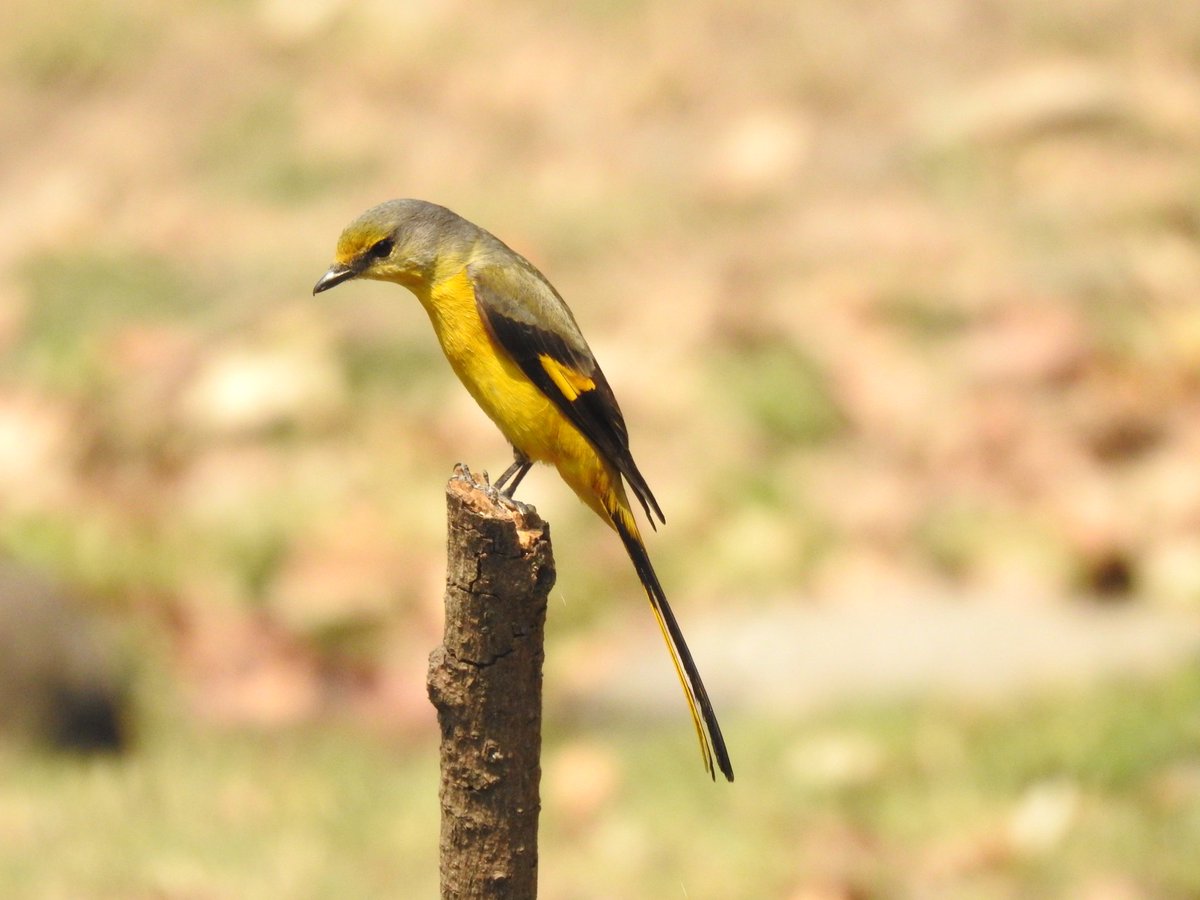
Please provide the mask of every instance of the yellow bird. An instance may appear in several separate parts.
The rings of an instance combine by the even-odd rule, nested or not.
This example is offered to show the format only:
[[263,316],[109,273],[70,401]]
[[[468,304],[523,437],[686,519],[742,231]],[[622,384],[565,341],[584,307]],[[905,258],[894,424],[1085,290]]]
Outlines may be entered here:
[[685,692],[698,735],[706,771],[715,779],[715,764],[730,782],[734,777],[726,746],[706,690],[646,551],[624,489],[627,483],[651,522],[666,519],[631,455],[625,421],[614,395],[567,305],[546,278],[528,261],[485,230],[441,206],[414,199],[388,200],[364,213],[345,229],[337,242],[335,262],[314,286],[314,295],[356,278],[394,282],[408,288],[426,309],[447,360],[469,392],[514,448],[514,462],[494,484],[509,499],[534,462],[550,462],[579,497],[617,531],[646,591]]

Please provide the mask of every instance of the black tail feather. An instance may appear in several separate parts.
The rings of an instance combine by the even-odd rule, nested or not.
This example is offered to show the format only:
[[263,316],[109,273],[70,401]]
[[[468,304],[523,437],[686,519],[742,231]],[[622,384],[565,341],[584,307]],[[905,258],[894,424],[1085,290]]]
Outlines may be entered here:
[[[626,454],[626,458],[619,463],[618,468],[645,512],[647,519],[653,530],[657,530],[656,517],[662,524],[666,523],[665,517],[647,482],[634,462],[631,455]],[[618,532],[622,528],[618,524]]]
[[705,686],[675,617],[636,529],[636,525],[624,521],[619,511],[612,516],[612,520],[632,561],[662,628],[690,705],[696,724],[707,769],[715,780],[714,757],[717,767],[729,782],[735,779],[725,742]]

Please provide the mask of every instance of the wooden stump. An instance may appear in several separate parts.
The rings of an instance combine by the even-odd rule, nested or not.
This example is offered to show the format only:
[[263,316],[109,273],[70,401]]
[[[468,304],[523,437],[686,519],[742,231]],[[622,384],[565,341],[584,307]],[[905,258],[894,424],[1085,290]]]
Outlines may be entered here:
[[523,900],[536,897],[544,622],[548,595],[555,577],[548,527],[531,507],[513,508],[459,465],[447,487],[448,557],[444,643],[430,655],[428,694],[437,711],[441,734],[441,829],[440,852],[441,897],[461,900],[478,898]]

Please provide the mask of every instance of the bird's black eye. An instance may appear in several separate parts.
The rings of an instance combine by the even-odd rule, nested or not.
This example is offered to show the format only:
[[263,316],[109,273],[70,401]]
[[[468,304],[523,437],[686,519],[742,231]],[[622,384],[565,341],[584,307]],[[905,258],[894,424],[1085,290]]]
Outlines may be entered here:
[[393,239],[389,237],[381,239],[373,244],[368,250],[368,254],[375,259],[383,259],[390,255],[394,245]]

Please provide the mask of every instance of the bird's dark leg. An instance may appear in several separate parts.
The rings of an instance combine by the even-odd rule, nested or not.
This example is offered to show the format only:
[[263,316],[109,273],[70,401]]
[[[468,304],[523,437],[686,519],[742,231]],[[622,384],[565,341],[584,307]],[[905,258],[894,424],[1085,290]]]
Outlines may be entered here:
[[[494,488],[511,500],[517,487],[533,465],[532,461],[518,449],[514,448],[514,461],[501,475],[494,483]],[[513,483],[505,487],[511,478]]]

